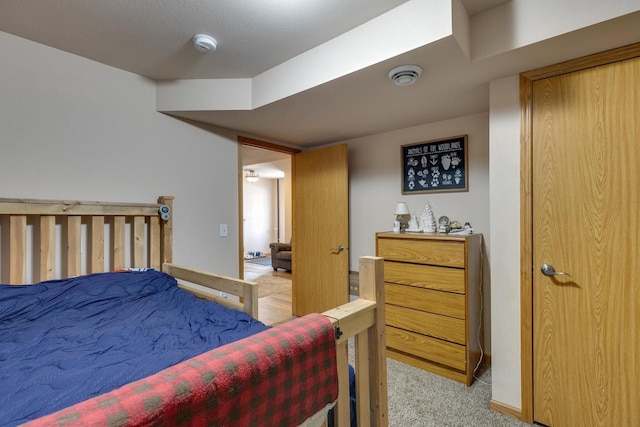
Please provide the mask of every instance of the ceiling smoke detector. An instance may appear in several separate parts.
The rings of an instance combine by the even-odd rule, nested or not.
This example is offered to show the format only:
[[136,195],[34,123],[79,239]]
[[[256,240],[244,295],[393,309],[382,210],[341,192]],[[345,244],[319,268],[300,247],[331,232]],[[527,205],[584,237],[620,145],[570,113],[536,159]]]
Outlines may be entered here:
[[212,37],[208,35],[204,34],[198,34],[193,37],[193,42],[194,46],[198,51],[206,53],[211,51],[215,51],[217,45],[217,41]]
[[421,67],[414,65],[404,65],[395,68],[388,72],[388,76],[396,85],[401,86],[405,86],[413,84],[417,78],[421,75],[422,71]]

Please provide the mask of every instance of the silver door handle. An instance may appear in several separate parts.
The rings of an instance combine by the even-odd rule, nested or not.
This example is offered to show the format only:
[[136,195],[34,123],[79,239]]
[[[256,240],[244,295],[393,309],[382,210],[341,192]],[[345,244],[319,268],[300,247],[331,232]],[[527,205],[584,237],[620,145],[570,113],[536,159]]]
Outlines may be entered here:
[[573,279],[573,278],[569,273],[561,272],[557,272],[553,266],[546,263],[542,265],[541,269],[540,269],[542,273],[546,276],[565,275]]
[[334,254],[338,254],[342,252],[345,249],[343,245],[340,245],[334,248],[331,248],[331,253]]

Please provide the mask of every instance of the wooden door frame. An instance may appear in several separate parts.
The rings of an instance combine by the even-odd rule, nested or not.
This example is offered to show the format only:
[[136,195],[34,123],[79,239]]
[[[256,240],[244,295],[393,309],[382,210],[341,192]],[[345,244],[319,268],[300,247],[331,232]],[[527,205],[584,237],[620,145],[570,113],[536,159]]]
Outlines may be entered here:
[[532,190],[533,180],[532,173],[533,165],[532,142],[533,96],[533,83],[538,80],[578,71],[629,59],[640,57],[640,43],[630,45],[526,72],[520,75],[520,191],[520,242],[521,266],[520,270],[521,346],[521,410],[520,419],[525,422],[533,423],[534,394],[533,385],[533,275],[536,268],[533,264],[533,195]]
[[244,280],[244,254],[243,250],[244,238],[243,209],[243,178],[244,180],[242,150],[243,146],[263,149],[293,155],[301,152],[301,150],[294,148],[280,145],[243,136],[237,136],[238,180],[238,256],[238,261],[239,270],[238,277]]

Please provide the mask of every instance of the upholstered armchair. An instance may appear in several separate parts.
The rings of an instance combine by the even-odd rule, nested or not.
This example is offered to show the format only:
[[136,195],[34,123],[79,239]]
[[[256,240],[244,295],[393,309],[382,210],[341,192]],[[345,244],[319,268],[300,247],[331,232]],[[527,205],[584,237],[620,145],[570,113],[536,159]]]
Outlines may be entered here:
[[288,271],[292,271],[292,260],[291,243],[286,243],[274,242],[270,244],[272,265],[274,272],[279,268],[285,269]]

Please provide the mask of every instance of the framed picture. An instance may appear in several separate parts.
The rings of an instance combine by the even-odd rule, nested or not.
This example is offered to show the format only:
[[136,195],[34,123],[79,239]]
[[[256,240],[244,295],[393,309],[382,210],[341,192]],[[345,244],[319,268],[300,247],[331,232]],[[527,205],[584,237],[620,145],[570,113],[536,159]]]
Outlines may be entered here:
[[401,188],[402,194],[414,194],[444,192],[457,192],[468,191],[468,169],[467,146],[467,134],[454,137],[411,144],[401,146],[402,175],[401,180]]

